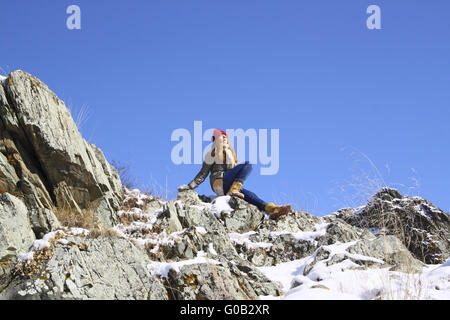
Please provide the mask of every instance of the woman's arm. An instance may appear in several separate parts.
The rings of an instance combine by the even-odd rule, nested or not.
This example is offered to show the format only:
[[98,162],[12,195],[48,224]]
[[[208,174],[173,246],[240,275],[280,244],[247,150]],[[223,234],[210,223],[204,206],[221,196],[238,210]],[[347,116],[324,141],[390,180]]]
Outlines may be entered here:
[[198,187],[201,183],[203,183],[205,179],[206,179],[210,172],[212,165],[205,161],[202,166],[201,170],[200,171],[196,176],[188,185],[188,186],[190,189],[194,189]]

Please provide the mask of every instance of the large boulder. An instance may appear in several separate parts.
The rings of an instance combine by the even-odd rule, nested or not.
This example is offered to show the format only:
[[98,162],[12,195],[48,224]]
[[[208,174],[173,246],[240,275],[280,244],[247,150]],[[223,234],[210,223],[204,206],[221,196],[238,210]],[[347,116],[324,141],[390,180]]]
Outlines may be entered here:
[[11,193],[20,193],[27,196],[27,202],[33,207],[50,209],[54,207],[71,209],[77,211],[92,210],[98,222],[110,227],[117,222],[116,212],[119,207],[122,190],[122,185],[116,170],[109,165],[101,151],[96,147],[83,139],[69,111],[63,102],[40,80],[22,71],[13,71],[0,87],[0,114],[2,120],[0,124],[1,153],[0,162],[0,187]]
[[169,272],[168,277],[165,281],[169,294],[172,299],[181,300],[255,300],[261,295],[266,295],[279,296],[282,292],[280,286],[272,282],[259,272],[252,268],[239,267],[228,263],[219,264],[213,263],[202,263],[182,266],[178,272]]
[[332,268],[337,266],[343,271],[347,269],[351,269],[364,270],[370,268],[388,268],[392,271],[401,271],[409,273],[420,273],[425,265],[413,257],[399,239],[394,236],[380,236],[373,239],[365,239],[343,243],[337,242],[331,245],[324,245],[319,247],[309,259],[309,261],[303,270],[303,274],[316,281],[320,281],[319,274],[321,274],[325,268]]
[[390,235],[381,235],[373,239],[363,239],[347,249],[348,253],[373,257],[384,261],[385,267],[389,266],[391,270],[397,271],[401,271],[409,273],[416,273],[421,272],[425,264],[414,258],[408,250],[397,237]]
[[384,188],[378,192],[368,201],[367,205],[358,209],[351,209],[341,210],[332,215],[351,225],[369,230],[377,234],[395,235],[407,247],[414,257],[428,264],[437,264],[445,262],[450,256],[450,215],[423,198],[402,196],[398,190],[388,188]]
[[[32,261],[24,261],[18,265],[17,270],[24,270],[28,272],[17,272],[15,277],[4,291],[0,293],[0,299],[33,300],[111,300],[116,299],[163,300],[168,299],[168,294],[160,280],[152,276],[148,268],[151,261],[144,250],[138,247],[128,240],[111,235],[94,238],[87,238],[79,236],[72,236],[54,241],[50,249],[46,247],[46,255],[35,253],[35,257],[46,257],[36,263]],[[33,269],[28,268],[27,264],[32,265]]]
[[255,230],[263,221],[264,215],[256,206],[252,205],[245,201],[237,197],[230,197],[229,204],[233,211],[233,214],[223,216],[226,229],[230,232],[234,232],[243,233]]

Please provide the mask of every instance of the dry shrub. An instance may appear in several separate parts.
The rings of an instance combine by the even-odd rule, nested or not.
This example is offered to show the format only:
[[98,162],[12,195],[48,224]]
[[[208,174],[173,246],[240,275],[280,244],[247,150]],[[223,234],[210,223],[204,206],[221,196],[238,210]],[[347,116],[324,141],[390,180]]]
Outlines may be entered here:
[[41,272],[45,261],[49,260],[53,256],[53,251],[54,243],[63,237],[63,233],[57,233],[55,237],[49,241],[51,247],[46,247],[41,250],[34,252],[33,258],[30,260],[26,260],[17,264],[15,267],[14,273],[19,275],[23,277],[31,278],[32,276]]
[[[121,210],[125,211],[129,211],[136,208],[140,209],[144,212],[146,212],[152,202],[157,201],[159,200],[154,196],[148,193],[143,192],[143,194],[147,197],[142,197],[141,199],[137,198],[138,197],[128,197],[123,201],[122,205]],[[143,203],[139,204],[138,203],[140,199],[142,202]]]
[[45,248],[37,252],[31,260],[22,262],[17,264],[15,268],[15,273],[23,277],[30,278],[34,275],[40,273],[43,265],[43,262],[49,260],[53,253],[52,248]]
[[97,238],[101,236],[121,237],[117,231],[108,228],[104,228],[101,224],[97,222],[94,216],[93,211],[88,209],[84,210],[80,213],[75,210],[66,208],[56,208],[54,211],[55,215],[63,226],[69,228],[80,228],[88,230],[89,232],[88,238]]
[[144,216],[143,217],[139,217],[138,215],[128,213],[124,213],[120,216],[119,221],[122,225],[127,226],[131,225],[133,222],[137,222],[137,221],[146,223],[147,221],[148,223],[148,218]]
[[89,209],[85,209],[80,212],[70,208],[64,207],[59,208],[55,208],[54,213],[62,225],[69,228],[81,228],[89,230],[93,229],[96,225],[95,219],[93,213],[93,211]]
[[118,232],[113,229],[107,228],[102,228],[99,226],[97,226],[92,229],[88,231],[90,231],[87,237],[87,238],[94,239],[101,237],[121,237],[121,236]]
[[123,186],[130,190],[135,189],[137,185],[137,178],[131,174],[130,165],[128,164],[124,164],[118,161],[111,161],[111,165],[116,169],[118,173]]

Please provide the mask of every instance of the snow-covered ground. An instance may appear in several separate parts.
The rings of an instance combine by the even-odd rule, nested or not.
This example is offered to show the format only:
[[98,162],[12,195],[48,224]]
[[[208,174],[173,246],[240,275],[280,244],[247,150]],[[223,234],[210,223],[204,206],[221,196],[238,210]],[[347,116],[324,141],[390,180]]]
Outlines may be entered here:
[[[281,282],[285,295],[281,297],[264,296],[260,299],[313,300],[366,300],[379,299],[390,300],[419,299],[450,299],[450,259],[443,265],[430,265],[425,268],[422,274],[416,274],[391,271],[386,268],[370,268],[362,271],[360,267],[349,259],[327,266],[326,262],[336,254],[342,254],[349,258],[360,260],[367,260],[382,265],[383,261],[374,258],[349,253],[345,250],[356,242],[347,243],[336,243],[325,248],[330,251],[329,259],[317,262],[307,276],[303,276],[304,268],[314,260],[314,255],[298,260],[278,264],[274,266],[257,268],[271,280]],[[153,274],[164,277],[171,270],[177,271],[184,265],[200,263],[218,263],[214,260],[209,259],[202,253],[193,259],[169,263],[155,262],[148,266]],[[211,203],[204,203],[203,206],[209,209],[219,218],[224,211],[232,215],[232,209],[228,204],[230,196],[214,197]],[[256,248],[269,249],[273,244],[254,242],[250,241],[249,237],[257,232],[252,231],[243,234],[235,233],[229,233],[231,242],[235,244],[245,244],[250,248]],[[327,223],[316,225],[316,231],[292,233],[287,231],[272,232],[274,236],[286,233],[293,234],[296,239],[315,242],[316,238],[326,233]],[[142,243],[152,241],[160,243],[171,242],[177,239],[179,233],[167,234],[163,232],[158,239],[144,239]],[[147,222],[149,228],[152,227],[161,210],[157,210],[151,214]],[[114,228],[126,237],[125,227]],[[215,255],[218,253],[212,247],[209,251]],[[205,233],[204,228],[198,228],[198,233]],[[129,227],[141,227],[136,222]],[[132,197],[139,197],[134,190]],[[145,213],[139,212],[138,214],[145,215]]]
[[352,269],[353,263],[348,260],[327,267],[323,265],[315,268],[307,276],[303,276],[304,267],[310,262],[311,257],[279,264],[275,266],[258,268],[271,280],[280,282],[283,286],[285,293],[284,297],[261,297],[261,299],[312,300],[371,300],[375,299],[390,300],[422,300],[427,299],[446,300],[450,299],[450,259],[443,265],[428,265],[422,274],[414,274],[390,271],[386,268],[361,270]]

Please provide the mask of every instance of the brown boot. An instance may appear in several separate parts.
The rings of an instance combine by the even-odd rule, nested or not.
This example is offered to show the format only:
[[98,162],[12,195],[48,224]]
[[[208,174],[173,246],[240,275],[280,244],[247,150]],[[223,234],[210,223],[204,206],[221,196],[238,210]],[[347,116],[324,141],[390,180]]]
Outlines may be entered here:
[[227,195],[231,196],[235,196],[240,198],[243,199],[244,199],[244,194],[241,193],[242,186],[243,186],[241,182],[235,181],[230,188],[227,194]]
[[265,208],[265,211],[270,214],[270,218],[273,219],[277,219],[282,216],[288,214],[292,209],[292,205],[278,206],[272,203],[268,203]]

